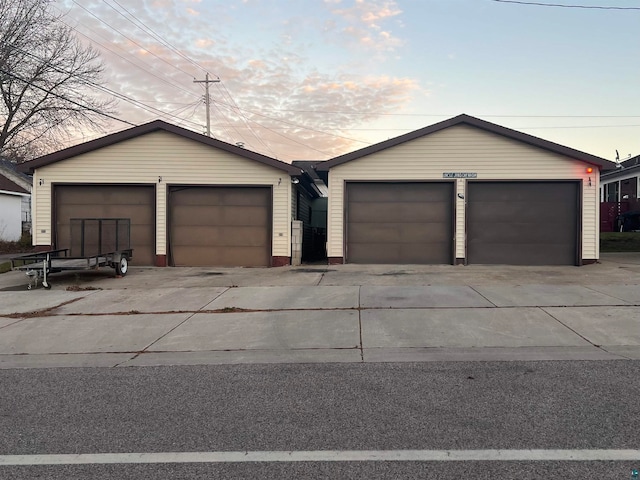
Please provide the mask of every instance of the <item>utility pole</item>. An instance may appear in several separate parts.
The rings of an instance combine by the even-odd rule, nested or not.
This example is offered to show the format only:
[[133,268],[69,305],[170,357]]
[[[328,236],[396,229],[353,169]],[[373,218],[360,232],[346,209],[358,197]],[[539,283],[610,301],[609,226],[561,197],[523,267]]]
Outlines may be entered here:
[[209,79],[209,73],[207,72],[205,76],[205,80],[198,80],[194,79],[194,83],[205,83],[205,91],[206,91],[205,95],[206,115],[206,135],[211,137],[210,120],[210,106],[209,83],[217,83],[221,81],[218,79]]

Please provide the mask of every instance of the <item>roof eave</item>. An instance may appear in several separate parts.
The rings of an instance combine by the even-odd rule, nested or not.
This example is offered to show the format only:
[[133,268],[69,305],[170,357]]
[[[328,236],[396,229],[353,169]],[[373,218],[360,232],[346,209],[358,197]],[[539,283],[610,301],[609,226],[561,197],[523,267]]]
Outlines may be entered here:
[[600,178],[602,179],[615,177],[630,173],[638,172],[640,169],[640,165],[633,165],[635,166],[628,167],[616,168],[615,170],[607,171],[601,174]]
[[540,148],[590,164],[600,169],[610,167],[614,163],[605,159],[520,132],[467,115],[462,114],[452,118],[423,128],[356,151],[339,156],[316,165],[317,171],[327,171],[331,168],[342,164],[386,149],[457,125],[468,125],[531,145]]
[[17,168],[24,173],[33,173],[36,169],[76,156],[106,147],[124,141],[157,131],[166,131],[240,156],[276,168],[294,176],[301,173],[300,169],[284,162],[222,141],[205,136],[160,120],[152,122],[118,132],[55,152],[21,164]]
[[25,192],[20,192],[8,190],[0,189],[0,194],[3,194],[15,196],[28,197],[31,195],[29,192],[23,193]]

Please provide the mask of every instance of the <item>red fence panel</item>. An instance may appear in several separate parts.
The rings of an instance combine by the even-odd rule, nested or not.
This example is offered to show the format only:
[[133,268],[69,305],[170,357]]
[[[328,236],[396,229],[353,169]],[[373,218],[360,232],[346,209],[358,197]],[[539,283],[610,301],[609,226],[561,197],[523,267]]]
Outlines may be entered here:
[[616,224],[616,218],[620,215],[630,210],[630,202],[601,202],[600,207],[600,232],[609,232],[618,231],[618,227]]

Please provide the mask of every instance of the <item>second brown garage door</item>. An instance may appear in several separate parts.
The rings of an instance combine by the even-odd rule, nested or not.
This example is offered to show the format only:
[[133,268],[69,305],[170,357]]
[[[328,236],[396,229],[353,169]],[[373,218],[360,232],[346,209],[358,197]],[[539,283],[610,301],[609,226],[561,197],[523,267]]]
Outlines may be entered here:
[[577,259],[579,220],[579,190],[577,182],[470,182],[468,186],[467,203],[467,255],[469,263],[482,264],[544,265],[576,265]]
[[347,183],[346,192],[346,261],[350,263],[395,264],[451,264],[453,259],[453,182],[392,182],[360,183]]
[[271,189],[267,187],[171,187],[169,194],[169,244],[171,264],[175,266],[269,266],[271,258],[271,208],[272,198]]
[[57,248],[71,248],[71,218],[129,218],[131,222],[131,246],[133,250],[133,265],[153,265],[155,261],[155,186],[115,185],[56,185],[54,189],[55,215],[55,235]]

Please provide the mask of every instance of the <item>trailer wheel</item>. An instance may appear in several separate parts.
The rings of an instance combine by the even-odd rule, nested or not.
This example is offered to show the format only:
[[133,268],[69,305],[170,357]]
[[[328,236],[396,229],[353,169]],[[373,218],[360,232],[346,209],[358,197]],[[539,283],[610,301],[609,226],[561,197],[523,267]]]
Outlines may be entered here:
[[47,290],[51,289],[51,284],[47,282],[43,282],[42,284],[44,289],[45,288]]
[[123,255],[124,256],[121,256],[120,260],[116,265],[116,274],[120,276],[124,276],[127,274],[128,270],[128,261],[127,257]]

